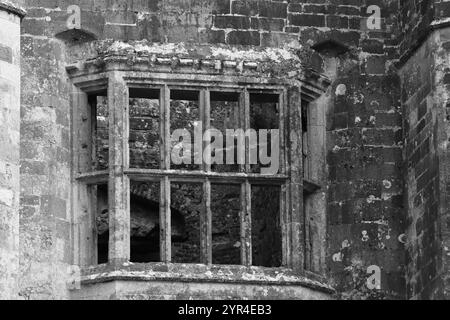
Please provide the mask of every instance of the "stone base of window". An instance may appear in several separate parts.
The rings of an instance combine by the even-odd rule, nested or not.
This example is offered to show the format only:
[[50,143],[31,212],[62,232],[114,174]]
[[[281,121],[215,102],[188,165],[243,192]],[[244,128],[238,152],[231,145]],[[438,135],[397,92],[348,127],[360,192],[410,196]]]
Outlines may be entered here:
[[151,264],[125,264],[119,268],[106,265],[102,265],[85,269],[82,273],[81,280],[71,292],[73,299],[197,299],[293,299],[304,300],[331,299],[334,291],[331,287],[319,281],[296,275],[291,270],[282,268],[270,268],[231,266],[217,266],[153,263]]

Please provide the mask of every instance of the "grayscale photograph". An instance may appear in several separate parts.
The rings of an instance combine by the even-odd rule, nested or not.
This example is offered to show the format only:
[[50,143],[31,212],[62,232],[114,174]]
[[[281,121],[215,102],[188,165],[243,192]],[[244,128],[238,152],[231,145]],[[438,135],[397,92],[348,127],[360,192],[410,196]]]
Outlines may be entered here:
[[281,306],[275,302],[306,300],[450,300],[450,0],[0,0],[0,300],[157,300],[165,310],[182,319],[232,318],[236,316],[265,319],[302,304]]

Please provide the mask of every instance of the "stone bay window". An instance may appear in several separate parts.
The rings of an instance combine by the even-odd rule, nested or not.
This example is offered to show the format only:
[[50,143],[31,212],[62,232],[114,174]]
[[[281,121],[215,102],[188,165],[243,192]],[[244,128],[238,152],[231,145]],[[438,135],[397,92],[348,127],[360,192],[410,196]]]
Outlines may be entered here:
[[[87,282],[112,270],[121,271],[121,277],[131,276],[129,272],[139,270],[141,277],[149,277],[148,271],[157,279],[160,271],[172,277],[246,282],[244,274],[251,273],[256,279],[279,282],[275,275],[282,274],[294,284],[309,267],[304,198],[321,187],[314,182],[313,157],[320,156],[320,148],[314,148],[314,134],[307,138],[306,115],[318,109],[309,105],[323,92],[328,83],[326,79],[303,65],[301,59],[289,50],[276,49],[240,51],[222,48],[114,43],[90,59],[79,61],[66,68],[73,83],[73,199],[75,263],[81,266]],[[242,130],[243,135],[228,136],[225,132]]]

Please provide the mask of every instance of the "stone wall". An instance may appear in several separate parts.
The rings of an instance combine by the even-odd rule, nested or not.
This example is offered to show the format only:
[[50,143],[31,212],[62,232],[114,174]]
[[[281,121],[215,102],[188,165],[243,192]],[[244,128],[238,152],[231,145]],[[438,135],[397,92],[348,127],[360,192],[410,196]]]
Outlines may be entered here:
[[16,299],[18,295],[17,285],[19,266],[19,217],[18,213],[19,209],[20,186],[19,161],[20,156],[19,145],[20,111],[20,20],[24,13],[6,2],[0,1],[0,130],[2,134],[0,138],[0,191],[0,299]]
[[431,34],[428,38],[401,69],[402,87],[402,102],[404,114],[404,122],[405,144],[404,155],[406,163],[406,196],[408,213],[407,222],[408,231],[407,238],[407,291],[408,297],[418,299],[432,299],[448,297],[449,229],[448,189],[449,173],[448,163],[449,158],[448,145],[449,137],[448,96],[448,44],[450,33],[448,29],[442,29]]
[[[350,297],[371,296],[364,289],[367,266],[376,265],[381,268],[381,288],[389,296],[424,298],[440,296],[444,289],[439,283],[440,276],[448,265],[448,257],[438,249],[444,244],[449,248],[445,205],[448,201],[448,156],[443,147],[447,119],[442,106],[446,106],[447,78],[447,33],[443,32],[431,36],[432,22],[442,27],[446,24],[450,2],[437,0],[408,1],[310,0],[273,1],[265,0],[185,0],[135,1],[21,0],[28,13],[22,24],[22,38],[21,175],[20,216],[21,264],[20,293],[25,298],[63,298],[67,296],[65,284],[66,270],[72,260],[70,194],[70,92],[65,67],[77,42],[86,40],[78,32],[67,32],[68,7],[75,4],[81,7],[81,28],[89,37],[101,39],[160,41],[262,46],[314,46],[322,55],[323,60],[314,56],[308,57],[318,70],[327,74],[334,82],[321,100],[327,114],[327,185],[320,194],[326,198],[327,252],[326,264],[312,267],[312,271],[328,276],[332,284],[349,293]],[[10,218],[6,223],[14,229],[18,222],[13,209],[17,195],[9,197],[10,191],[18,188],[14,173],[5,164],[0,181],[0,190],[6,189],[5,199],[13,199],[4,207]],[[367,29],[367,7],[370,3],[381,6],[382,26],[379,30]],[[2,160],[14,169],[15,156]],[[399,60],[403,65],[399,77],[394,63]],[[142,125],[150,116],[138,119],[135,125]],[[17,230],[9,234],[12,243]],[[136,142],[143,138],[136,134]]]
[[389,30],[395,30],[398,1],[370,1],[382,7],[383,26],[381,30],[369,30],[365,25],[367,3],[355,0],[271,1],[267,0],[183,1],[63,1],[23,0],[29,16],[23,21],[22,35],[23,77],[21,146],[22,174],[21,226],[22,230],[22,295],[27,298],[52,297],[65,297],[65,286],[55,270],[62,271],[71,259],[70,236],[70,222],[69,101],[70,93],[65,71],[67,49],[83,39],[80,34],[67,32],[68,6],[72,4],[81,6],[81,29],[94,38],[123,40],[144,39],[155,41],[205,43],[218,43],[230,45],[283,46],[287,44],[309,46],[319,45],[328,40],[336,41],[324,55],[325,63],[311,55],[310,62],[318,61],[316,68],[328,74],[333,81],[323,107],[327,109],[327,143],[328,185],[320,191],[327,200],[327,262],[313,271],[330,276],[331,282],[342,290],[352,290],[356,285],[352,279],[368,266],[376,264],[382,269],[382,289],[391,295],[402,296],[404,289],[403,272],[403,244],[397,240],[404,233],[401,166],[401,145],[402,141],[399,78],[391,67],[397,57],[396,42]]
[[418,1],[408,0],[400,0],[401,12],[399,24],[399,28],[402,32],[400,47],[399,47],[401,54],[401,61],[406,62],[430,35],[432,31],[448,25],[448,19],[450,15],[450,2],[443,0],[422,0]]
[[30,7],[30,15],[23,21],[21,53],[22,57],[21,132],[20,136],[21,156],[20,240],[20,295],[26,299],[58,299],[67,297],[66,284],[68,269],[72,262],[70,196],[71,163],[70,144],[70,89],[65,70],[65,46],[49,32],[42,32],[51,24],[44,18],[39,20],[42,24],[39,30],[28,24],[36,19],[36,10],[33,3],[25,3],[25,7]]

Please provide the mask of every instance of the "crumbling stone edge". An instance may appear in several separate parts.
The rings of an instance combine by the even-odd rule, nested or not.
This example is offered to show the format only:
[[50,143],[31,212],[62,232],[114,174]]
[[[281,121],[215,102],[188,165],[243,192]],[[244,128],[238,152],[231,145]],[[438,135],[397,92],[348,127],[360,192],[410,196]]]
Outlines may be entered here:
[[0,10],[3,10],[16,15],[20,17],[21,19],[25,17],[27,13],[25,9],[17,6],[12,3],[9,1],[0,1]]

